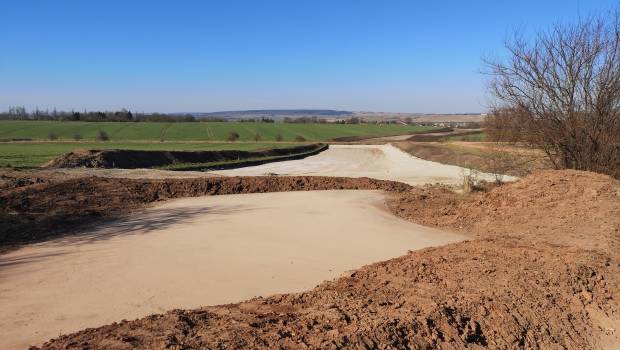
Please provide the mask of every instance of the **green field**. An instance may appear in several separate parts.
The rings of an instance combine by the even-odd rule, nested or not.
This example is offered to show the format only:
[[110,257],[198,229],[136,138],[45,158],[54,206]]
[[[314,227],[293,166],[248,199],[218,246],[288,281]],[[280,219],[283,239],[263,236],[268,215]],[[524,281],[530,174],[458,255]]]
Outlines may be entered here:
[[393,125],[362,125],[262,123],[215,122],[173,123],[132,122],[65,122],[43,121],[0,121],[0,140],[22,139],[39,140],[46,140],[50,138],[50,133],[56,135],[59,140],[72,140],[77,133],[84,140],[96,140],[97,135],[100,130],[106,131],[112,141],[225,141],[230,132],[237,132],[240,136],[239,141],[253,141],[256,134],[260,135],[262,141],[275,141],[277,135],[281,135],[284,141],[294,141],[297,136],[301,136],[308,141],[327,141],[339,137],[362,136],[380,136],[413,133],[431,129],[433,127]]
[[33,167],[38,166],[62,154],[77,150],[100,149],[122,149],[145,150],[253,150],[280,147],[289,147],[299,144],[283,143],[200,143],[148,142],[127,142],[123,143],[115,142],[57,142],[0,142],[0,167]]
[[487,136],[486,133],[482,132],[477,134],[463,135],[458,135],[445,137],[443,140],[446,141],[456,141],[477,142],[482,142],[486,141]]

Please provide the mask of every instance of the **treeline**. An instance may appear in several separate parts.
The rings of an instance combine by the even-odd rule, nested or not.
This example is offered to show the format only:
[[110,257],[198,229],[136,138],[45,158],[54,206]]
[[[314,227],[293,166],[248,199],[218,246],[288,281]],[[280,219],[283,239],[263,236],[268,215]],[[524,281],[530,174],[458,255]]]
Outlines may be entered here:
[[190,122],[203,121],[207,122],[222,121],[226,121],[226,119],[213,117],[197,119],[193,115],[189,114],[137,113],[124,109],[117,111],[72,111],[42,110],[36,109],[33,111],[29,112],[23,107],[10,107],[7,112],[0,112],[0,120],[26,120],[49,121],[74,121],[97,122]]
[[[32,111],[27,111],[25,107],[19,106],[10,108],[5,112],[0,112],[0,120],[53,121],[72,121],[95,122],[229,122],[233,121],[251,123],[276,123],[275,119],[266,117],[244,118],[229,118],[214,116],[196,117],[191,114],[140,113],[124,109],[117,111],[59,111],[55,109],[53,111],[36,109]],[[420,123],[404,122],[400,120],[369,120],[353,116],[348,118],[334,119],[323,118],[316,116],[302,116],[300,117],[284,117],[281,121],[285,123],[304,124],[421,124]]]

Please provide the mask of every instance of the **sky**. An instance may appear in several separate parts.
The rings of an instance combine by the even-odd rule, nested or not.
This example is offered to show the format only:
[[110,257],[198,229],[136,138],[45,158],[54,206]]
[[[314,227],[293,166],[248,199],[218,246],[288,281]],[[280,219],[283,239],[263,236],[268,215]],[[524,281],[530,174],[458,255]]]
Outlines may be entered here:
[[485,112],[489,103],[482,57],[502,57],[504,42],[514,30],[534,33],[558,22],[570,22],[580,17],[618,8],[618,0],[469,0],[424,1],[404,0],[304,0],[138,1],[0,0],[0,110],[22,105],[28,108],[71,110],[115,110],[123,108],[141,112],[205,112],[226,110],[307,108],[386,112],[450,113]]

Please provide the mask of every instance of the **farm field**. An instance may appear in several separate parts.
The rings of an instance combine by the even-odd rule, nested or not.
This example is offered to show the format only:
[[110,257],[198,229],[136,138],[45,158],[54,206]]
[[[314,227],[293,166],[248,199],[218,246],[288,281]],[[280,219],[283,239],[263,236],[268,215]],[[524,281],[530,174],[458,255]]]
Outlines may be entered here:
[[271,148],[289,147],[296,144],[289,143],[247,142],[230,143],[220,142],[213,143],[201,142],[94,142],[69,142],[56,141],[52,142],[0,142],[0,167],[34,167],[39,166],[62,154],[76,150],[107,149],[150,150],[184,151],[229,150],[240,150],[247,151]]
[[293,141],[299,136],[309,141],[325,141],[341,137],[364,136],[379,136],[403,134],[420,132],[433,129],[432,127],[406,125],[365,125],[258,123],[222,122],[159,123],[151,122],[66,122],[44,121],[0,121],[0,140],[24,139],[35,140],[48,140],[53,133],[59,140],[73,140],[75,135],[79,135],[83,140],[95,140],[100,131],[105,131],[113,141],[225,141],[231,132],[239,133],[239,141],[254,141],[257,134],[262,141],[276,141],[277,137],[281,135],[283,141]]

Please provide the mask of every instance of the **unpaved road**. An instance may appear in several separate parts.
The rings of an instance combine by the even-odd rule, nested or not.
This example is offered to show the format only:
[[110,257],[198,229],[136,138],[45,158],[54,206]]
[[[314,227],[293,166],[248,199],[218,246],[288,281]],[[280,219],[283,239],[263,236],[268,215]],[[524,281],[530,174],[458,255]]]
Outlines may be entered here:
[[253,297],[310,289],[323,280],[334,278],[351,269],[404,254],[409,250],[459,241],[465,237],[420,226],[398,218],[385,210],[383,193],[378,191],[314,191],[213,196],[174,200],[151,208],[138,215],[100,227],[93,232],[28,246],[0,256],[0,349],[21,349],[59,335],[124,319],[131,319],[175,308],[193,308],[205,305],[234,302]]
[[[414,157],[389,144],[387,145],[330,145],[329,149],[317,155],[298,160],[271,163],[258,166],[210,172],[212,174],[232,176],[242,176],[263,175],[272,173],[280,175],[309,175],[355,177],[368,177],[377,179],[398,181],[414,185],[433,183],[458,184],[462,183],[462,176],[468,173],[467,169],[456,166],[437,163]],[[479,178],[489,181],[493,181],[495,176],[480,172]],[[503,181],[512,181],[517,179],[509,176],[504,176]]]

